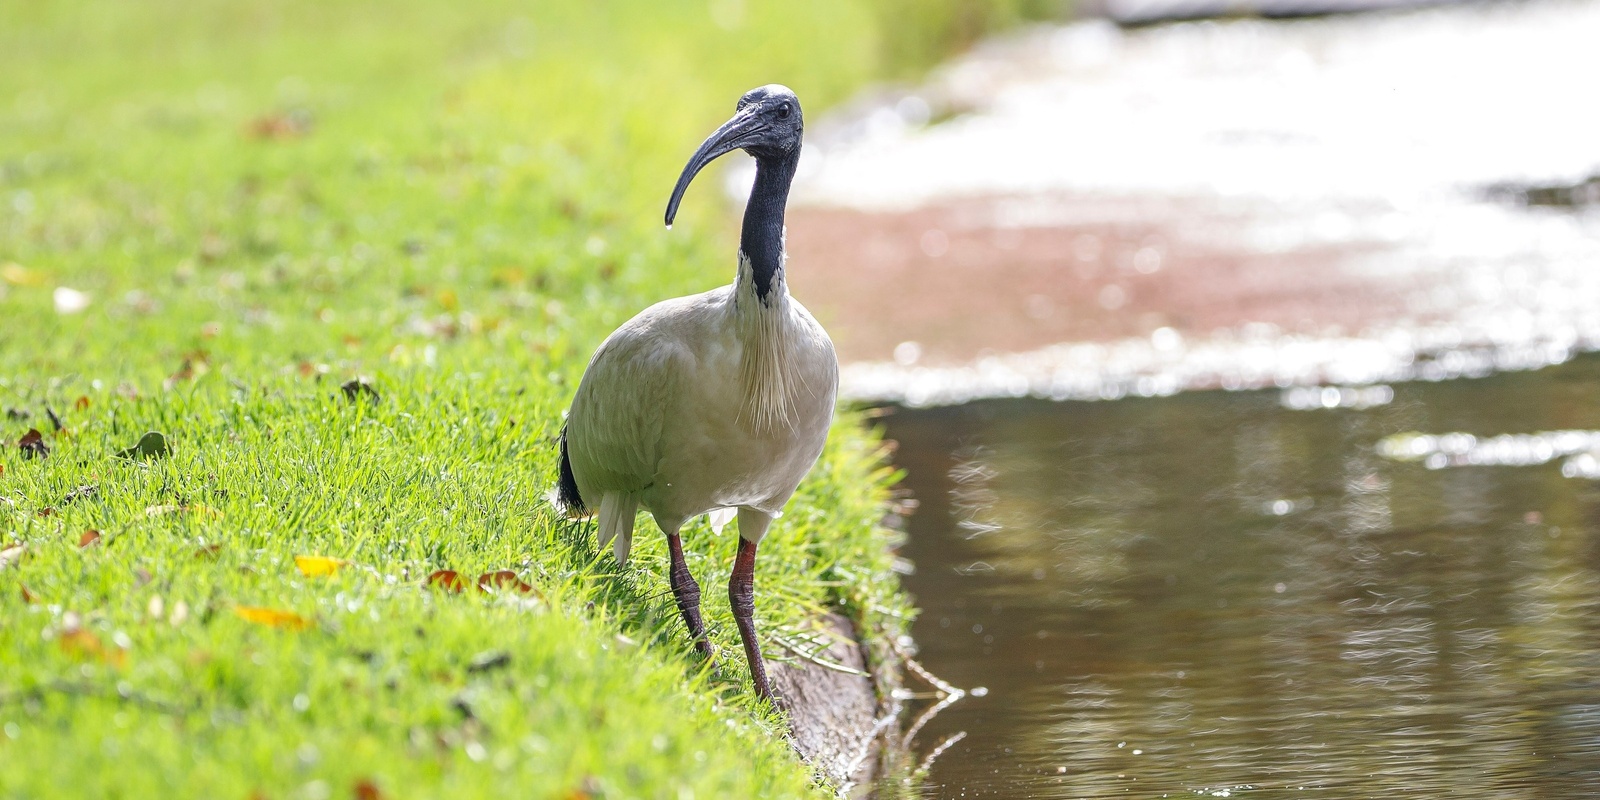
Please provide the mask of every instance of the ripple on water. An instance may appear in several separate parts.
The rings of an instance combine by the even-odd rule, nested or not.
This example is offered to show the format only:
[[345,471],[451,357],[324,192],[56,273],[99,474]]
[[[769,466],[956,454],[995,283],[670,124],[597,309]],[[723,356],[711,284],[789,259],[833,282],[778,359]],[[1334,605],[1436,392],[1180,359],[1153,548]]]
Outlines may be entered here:
[[[1585,454],[1600,436],[1600,356],[1584,356],[1552,369],[1453,382],[1396,384],[1388,404],[1310,413],[1285,407],[1277,392],[1191,394],[1109,404],[990,400],[956,408],[902,410],[885,418],[909,487],[921,501],[903,554],[918,568],[904,579],[923,611],[913,631],[923,664],[950,683],[990,688],[944,709],[917,737],[924,748],[965,732],[931,765],[923,797],[1036,797],[1321,796],[1588,797],[1600,782],[1600,530],[1600,485],[1564,478],[1558,462]],[[1425,459],[1439,452],[1474,466],[1428,470]],[[1513,435],[1417,435],[1417,431],[1555,431]]]

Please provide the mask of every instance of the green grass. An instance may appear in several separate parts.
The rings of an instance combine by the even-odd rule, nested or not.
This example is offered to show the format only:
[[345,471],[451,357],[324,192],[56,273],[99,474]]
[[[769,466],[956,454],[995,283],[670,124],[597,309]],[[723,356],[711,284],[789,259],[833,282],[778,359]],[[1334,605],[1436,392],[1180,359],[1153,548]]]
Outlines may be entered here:
[[[0,1],[0,404],[31,416],[0,421],[0,547],[24,542],[24,556],[0,569],[0,797],[349,797],[364,780],[386,797],[784,797],[816,793],[814,780],[778,736],[780,718],[751,698],[724,592],[735,539],[698,525],[685,533],[722,661],[709,669],[692,655],[666,587],[664,542],[645,533],[627,570],[595,550],[591,526],[558,520],[543,498],[554,477],[553,435],[590,352],[610,329],[652,301],[726,283],[733,273],[730,215],[711,178],[693,188],[677,231],[661,230],[660,211],[683,159],[748,87],[779,80],[796,88],[813,114],[888,69],[884,5],[747,3],[732,28],[716,25],[703,2],[566,3],[52,2]],[[821,462],[764,544],[758,576],[758,624],[770,634],[800,635],[816,608],[838,605],[880,630],[904,613],[878,517],[888,479],[872,437],[846,415]],[[433,570],[514,570],[533,593],[451,593],[423,585]],[[116,456],[150,429],[168,435],[170,456],[135,460]],[[297,554],[348,560],[333,577],[302,576]],[[305,627],[264,625],[239,615],[251,607],[291,612]],[[14,444],[31,427],[43,430],[50,457],[30,460]],[[88,294],[87,311],[59,314],[52,298],[60,286]],[[346,399],[339,384],[361,375],[371,380],[377,401]]]

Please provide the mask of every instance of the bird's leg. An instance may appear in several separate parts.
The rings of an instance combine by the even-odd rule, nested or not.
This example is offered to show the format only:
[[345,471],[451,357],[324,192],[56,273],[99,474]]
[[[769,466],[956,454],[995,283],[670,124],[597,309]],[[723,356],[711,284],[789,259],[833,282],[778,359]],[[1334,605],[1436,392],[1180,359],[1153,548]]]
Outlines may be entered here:
[[753,593],[754,587],[754,573],[757,544],[741,537],[729,585],[730,602],[746,654],[753,682],[758,696],[769,700],[773,699],[755,630]]
[[712,652],[700,611],[701,590],[686,564],[679,534],[673,533],[668,536],[671,565],[669,575],[669,582],[675,597],[677,605],[699,652],[707,658],[712,658]]

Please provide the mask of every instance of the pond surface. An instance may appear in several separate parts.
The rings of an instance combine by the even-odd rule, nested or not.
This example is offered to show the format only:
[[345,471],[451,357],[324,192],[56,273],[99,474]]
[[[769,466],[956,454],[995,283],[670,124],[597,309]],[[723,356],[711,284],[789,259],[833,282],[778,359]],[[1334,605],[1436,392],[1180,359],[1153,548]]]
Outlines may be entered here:
[[922,792],[928,798],[1277,797],[1591,798],[1600,781],[1600,483],[1564,476],[1561,458],[1529,466],[1452,466],[1380,456],[1379,441],[1405,432],[1495,434],[1600,429],[1600,358],[1587,356],[1554,368],[1471,380],[1394,385],[1390,403],[1367,409],[1293,410],[1308,405],[1276,392],[1206,392],[1112,402],[987,401],[950,408],[896,411],[884,420],[919,503],[903,553],[917,568],[906,582],[923,613],[913,629],[924,665],[952,684],[989,690],[950,706],[917,735],[920,752],[964,732],[932,765]]

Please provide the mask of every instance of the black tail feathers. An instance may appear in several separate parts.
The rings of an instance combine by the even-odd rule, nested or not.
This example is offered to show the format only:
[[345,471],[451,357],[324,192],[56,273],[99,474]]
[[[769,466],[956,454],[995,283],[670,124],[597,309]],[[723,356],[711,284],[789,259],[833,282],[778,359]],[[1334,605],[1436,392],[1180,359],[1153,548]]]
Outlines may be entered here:
[[587,509],[581,496],[571,466],[567,443],[567,431],[564,426],[559,439],[560,459],[557,501],[568,515],[583,515],[587,513]]

